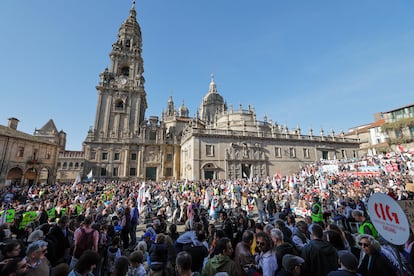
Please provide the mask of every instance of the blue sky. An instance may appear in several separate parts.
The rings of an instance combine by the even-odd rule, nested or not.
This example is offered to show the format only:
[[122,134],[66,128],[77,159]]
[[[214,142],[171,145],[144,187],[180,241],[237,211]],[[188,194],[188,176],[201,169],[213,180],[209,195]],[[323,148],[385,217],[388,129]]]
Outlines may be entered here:
[[[183,100],[193,116],[208,88],[213,73],[219,93],[234,107],[252,105],[260,121],[266,113],[268,118],[292,128],[299,125],[304,133],[308,133],[309,128],[339,131],[372,122],[374,113],[389,110],[414,102],[414,1],[350,0],[301,0],[290,1],[268,0],[249,1],[245,0],[137,0],[136,9],[143,36],[143,54],[148,106],[146,117],[153,115],[160,116],[167,103],[168,97],[172,95],[177,108]],[[6,125],[9,117],[19,118],[19,130],[30,133],[44,125],[49,119],[53,119],[58,129],[67,132],[67,150],[80,150],[88,130],[95,118],[99,75],[109,64],[109,52],[116,39],[119,26],[128,17],[131,0],[47,0],[30,1],[2,0],[0,4],[0,94],[0,124]]]

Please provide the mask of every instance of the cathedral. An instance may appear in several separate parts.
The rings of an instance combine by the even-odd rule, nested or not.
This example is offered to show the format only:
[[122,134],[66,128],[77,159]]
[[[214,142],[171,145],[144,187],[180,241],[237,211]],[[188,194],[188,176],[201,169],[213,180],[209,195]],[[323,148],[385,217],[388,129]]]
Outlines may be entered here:
[[146,180],[199,179],[215,179],[264,178],[278,173],[287,174],[295,173],[305,164],[324,159],[341,159],[357,157],[359,145],[358,139],[345,138],[343,133],[337,135],[332,131],[326,134],[322,128],[318,136],[314,134],[312,129],[307,136],[302,133],[299,127],[291,130],[266,118],[261,121],[257,119],[254,107],[228,106],[218,90],[213,75],[194,117],[189,117],[189,110],[183,102],[177,109],[171,96],[161,116],[146,116],[147,103],[142,52],[142,39],[141,30],[136,18],[135,4],[133,4],[128,17],[120,26],[117,38],[110,53],[110,66],[99,75],[99,82],[96,87],[98,96],[94,125],[89,130],[83,145],[84,153],[84,175],[92,170],[94,179]]

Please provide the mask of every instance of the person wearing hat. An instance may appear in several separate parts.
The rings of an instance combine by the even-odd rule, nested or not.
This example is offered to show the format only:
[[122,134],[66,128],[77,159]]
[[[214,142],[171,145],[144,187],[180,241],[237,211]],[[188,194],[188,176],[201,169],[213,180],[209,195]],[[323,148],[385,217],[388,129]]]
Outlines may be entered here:
[[147,247],[147,251],[151,247],[154,242],[152,239],[152,234],[151,232],[147,230],[143,235],[141,240],[144,241]]
[[47,247],[48,243],[42,240],[37,241],[33,242],[27,247],[26,254],[26,258],[29,269],[26,275],[29,276],[38,276],[49,275],[50,269],[50,265],[45,255],[47,251]]
[[303,262],[304,264],[304,259],[298,256],[296,256],[292,254],[287,254],[283,256],[282,261],[282,267],[281,271],[279,271],[277,275],[280,276],[297,276],[301,275],[302,267]]
[[340,267],[339,269],[335,271],[331,271],[328,275],[329,276],[354,276],[359,274],[357,274],[358,266],[358,260],[355,255],[349,252],[345,252],[345,253],[340,254],[339,259]]

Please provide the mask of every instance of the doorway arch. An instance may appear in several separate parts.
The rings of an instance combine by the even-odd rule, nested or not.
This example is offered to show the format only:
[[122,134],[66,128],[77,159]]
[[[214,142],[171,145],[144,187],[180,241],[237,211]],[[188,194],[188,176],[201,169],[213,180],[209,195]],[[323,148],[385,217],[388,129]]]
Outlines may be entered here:
[[37,172],[38,171],[34,168],[28,168],[24,174],[24,182],[23,184],[27,185],[31,185],[36,184]]
[[39,175],[39,179],[38,181],[42,184],[51,184],[49,183],[50,171],[48,167],[43,167],[40,171]]
[[202,171],[202,175],[204,180],[211,179],[209,180],[213,180],[217,178],[217,166],[213,163],[206,163],[201,167]]
[[8,173],[7,172],[6,180],[11,181],[9,182],[13,185],[17,185],[21,184],[22,179],[23,175],[23,173],[22,169],[18,167],[13,167],[15,168],[10,169]]

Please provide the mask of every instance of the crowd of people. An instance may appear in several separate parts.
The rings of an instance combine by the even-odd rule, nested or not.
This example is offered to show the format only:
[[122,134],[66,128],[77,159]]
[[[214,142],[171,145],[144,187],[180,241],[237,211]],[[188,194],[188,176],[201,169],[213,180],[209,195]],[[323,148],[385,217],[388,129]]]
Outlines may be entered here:
[[155,275],[265,275],[413,275],[414,253],[412,249],[414,238],[412,234],[404,246],[393,246],[383,239],[370,220],[367,205],[369,197],[376,192],[385,193],[397,200],[413,200],[413,194],[408,187],[413,182],[414,170],[412,154],[377,155],[360,159],[323,161],[303,167],[297,174],[286,176],[277,175],[264,179],[255,178],[235,180],[118,182],[93,181],[86,183],[20,186],[6,187],[1,193],[2,209],[0,232],[0,275],[128,275],[132,276]]

